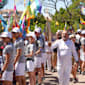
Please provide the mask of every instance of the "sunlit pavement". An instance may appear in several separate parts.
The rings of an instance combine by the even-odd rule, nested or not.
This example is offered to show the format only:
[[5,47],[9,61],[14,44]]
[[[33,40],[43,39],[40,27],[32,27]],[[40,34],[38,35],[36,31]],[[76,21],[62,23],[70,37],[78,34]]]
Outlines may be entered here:
[[[57,72],[52,73],[54,72],[50,72],[46,71],[45,74],[45,79],[42,84],[43,85],[58,85],[58,76]],[[70,80],[70,85],[85,85],[85,76],[83,75],[77,74],[77,76],[79,80],[79,82],[78,83],[74,83],[71,81]],[[27,75],[26,74],[26,79],[27,85],[28,85],[29,81],[29,79]],[[72,79],[72,74],[71,77]]]

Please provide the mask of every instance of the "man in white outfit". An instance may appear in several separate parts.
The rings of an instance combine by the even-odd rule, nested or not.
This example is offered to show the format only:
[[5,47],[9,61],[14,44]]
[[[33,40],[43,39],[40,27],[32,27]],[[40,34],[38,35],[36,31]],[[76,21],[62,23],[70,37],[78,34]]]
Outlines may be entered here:
[[67,31],[63,31],[62,34],[62,39],[58,40],[55,41],[52,45],[52,49],[55,48],[57,48],[57,69],[59,77],[59,84],[62,85],[69,85],[69,80],[72,67],[72,56],[74,56],[76,63],[77,66],[78,62],[78,58],[77,53],[75,49],[74,43],[70,40],[69,40]]

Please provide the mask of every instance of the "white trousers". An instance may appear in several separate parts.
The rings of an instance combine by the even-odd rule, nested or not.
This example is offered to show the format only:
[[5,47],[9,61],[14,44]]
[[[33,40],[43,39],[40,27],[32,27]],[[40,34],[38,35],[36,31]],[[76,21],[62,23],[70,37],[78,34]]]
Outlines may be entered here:
[[72,66],[68,66],[67,65],[63,66],[58,66],[57,68],[59,79],[59,85],[69,85],[70,74],[71,72]]
[[50,70],[51,70],[51,54],[47,54],[47,55],[46,58],[47,56],[46,62],[47,60],[47,69]]

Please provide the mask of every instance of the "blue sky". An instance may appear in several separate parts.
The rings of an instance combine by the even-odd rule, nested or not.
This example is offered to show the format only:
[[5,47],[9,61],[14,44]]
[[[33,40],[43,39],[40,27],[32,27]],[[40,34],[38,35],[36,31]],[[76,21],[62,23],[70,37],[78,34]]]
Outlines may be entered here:
[[[17,0],[16,6],[17,8],[17,10],[23,11],[24,9],[24,0]],[[14,7],[14,0],[8,0],[8,2],[6,6],[5,5],[3,9],[13,9]],[[66,8],[65,7],[64,3],[58,0],[57,5],[56,3],[57,7],[57,11],[58,10],[62,7],[62,8]],[[52,13],[54,14],[55,12],[56,11],[52,9]],[[27,3],[29,0],[26,0]],[[71,0],[67,0],[69,1]],[[54,0],[54,1],[55,1],[56,0]],[[44,8],[44,7],[43,6],[43,8]],[[42,11],[43,13],[43,10]]]

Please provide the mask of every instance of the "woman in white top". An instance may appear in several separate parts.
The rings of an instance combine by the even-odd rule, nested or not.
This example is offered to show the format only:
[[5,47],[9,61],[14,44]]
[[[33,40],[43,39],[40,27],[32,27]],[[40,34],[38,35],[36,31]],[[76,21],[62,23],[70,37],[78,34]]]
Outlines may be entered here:
[[11,33],[7,32],[4,32],[4,34],[3,32],[1,36],[3,40],[6,44],[5,48],[3,50],[3,56],[4,64],[2,68],[2,70],[0,74],[0,77],[3,82],[3,85],[12,85],[13,79],[13,71],[14,57],[13,52],[14,52],[13,48],[14,48],[12,43],[11,42],[11,37],[12,39]]
[[26,59],[26,70],[29,76],[30,80],[30,85],[36,85],[35,69],[34,60],[35,55],[34,55],[36,51],[36,47],[35,42],[36,38],[33,32],[32,32],[30,33],[29,34],[29,40],[28,38],[29,42],[29,43],[26,48],[26,55],[25,53]]

